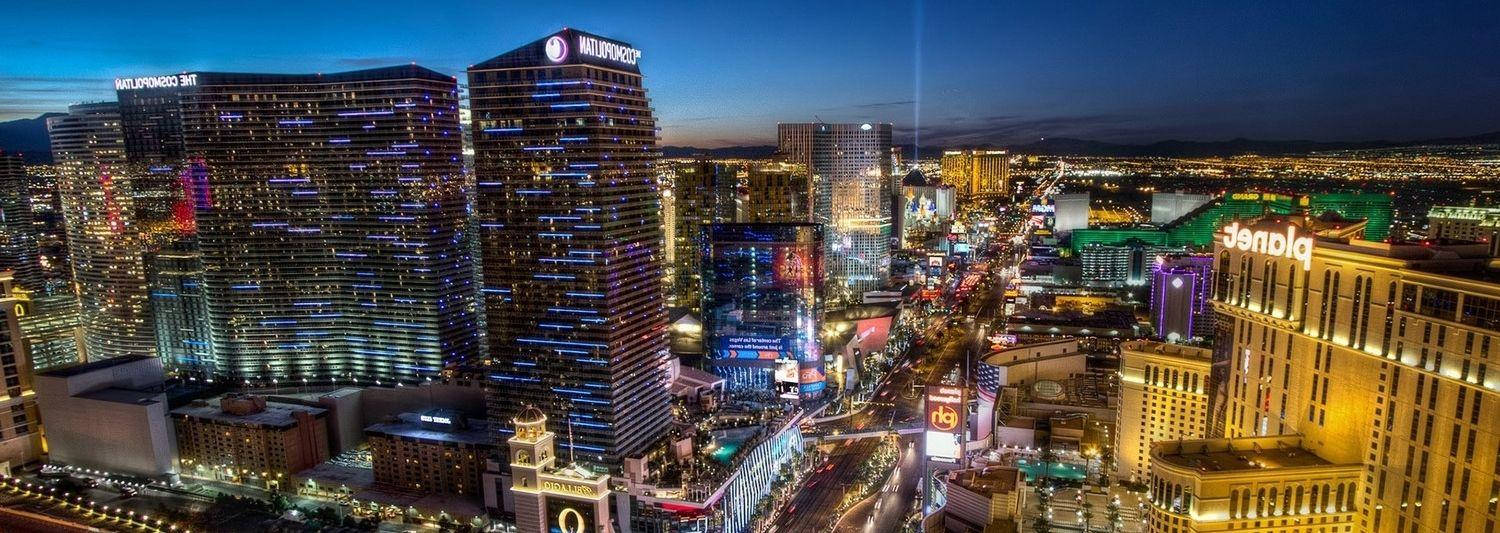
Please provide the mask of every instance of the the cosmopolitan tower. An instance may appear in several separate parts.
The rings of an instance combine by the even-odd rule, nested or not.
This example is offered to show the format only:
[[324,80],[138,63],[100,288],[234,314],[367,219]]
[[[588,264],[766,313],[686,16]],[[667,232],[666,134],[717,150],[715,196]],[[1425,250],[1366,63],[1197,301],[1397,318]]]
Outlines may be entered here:
[[487,371],[494,386],[489,415],[505,428],[522,404],[534,404],[546,412],[552,432],[568,436],[580,461],[612,463],[641,450],[659,438],[669,419],[663,365],[667,352],[663,298],[660,199],[656,186],[656,126],[637,65],[641,53],[630,45],[566,28],[468,69],[476,153],[475,174],[485,302],[492,362]]
[[456,79],[422,67],[411,65],[329,74],[259,74],[195,73],[195,89],[180,95],[186,163],[182,175],[192,193],[218,373],[251,385],[299,382],[371,383],[416,382],[434,376],[446,365],[481,353],[475,316],[472,256],[468,253]]

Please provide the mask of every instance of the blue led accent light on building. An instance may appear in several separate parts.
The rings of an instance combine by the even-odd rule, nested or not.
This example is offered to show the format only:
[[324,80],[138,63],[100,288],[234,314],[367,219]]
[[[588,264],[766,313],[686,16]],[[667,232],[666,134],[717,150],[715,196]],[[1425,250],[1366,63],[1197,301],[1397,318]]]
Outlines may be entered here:
[[[485,130],[502,127],[516,129],[475,139],[476,218],[485,262],[483,287],[516,287],[516,292],[485,299],[492,361],[509,377],[525,375],[537,381],[498,380],[487,401],[494,426],[507,426],[518,405],[533,404],[547,413],[553,432],[569,431],[561,422],[578,413],[594,421],[572,427],[580,462],[609,464],[654,442],[669,421],[666,392],[659,379],[639,379],[640,368],[655,368],[666,349],[666,319],[661,299],[660,194],[656,187],[656,133],[650,105],[636,68],[605,68],[569,57],[562,68],[545,60],[544,39],[471,67],[468,80],[473,91],[486,97],[473,100],[473,115]],[[583,33],[570,29],[559,34],[567,43]],[[516,79],[537,80],[518,85]]]

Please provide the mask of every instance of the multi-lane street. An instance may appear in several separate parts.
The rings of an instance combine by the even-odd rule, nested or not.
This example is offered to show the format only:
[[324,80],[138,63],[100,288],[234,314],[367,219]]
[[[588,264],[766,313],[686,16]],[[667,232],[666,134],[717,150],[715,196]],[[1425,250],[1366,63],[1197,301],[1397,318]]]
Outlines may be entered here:
[[[965,365],[972,365],[972,359],[983,355],[988,344],[984,338],[1004,328],[1004,291],[1012,268],[1025,256],[1025,248],[1001,242],[984,249],[965,269],[987,262],[979,283],[971,293],[959,297],[948,287],[941,300],[933,303],[933,311],[918,328],[917,341],[870,397],[855,413],[807,428],[808,436],[835,442],[826,462],[817,465],[792,500],[775,511],[773,523],[776,531],[815,531],[833,527],[839,531],[897,531],[914,509],[922,473],[921,444],[915,430],[921,429],[923,387],[947,381],[966,385]],[[893,476],[880,486],[879,492],[844,511],[839,504],[852,486],[859,466],[871,460],[883,438],[891,432],[905,432],[899,438],[899,455]],[[1001,234],[1024,234],[1026,227],[1018,216],[1001,221]]]

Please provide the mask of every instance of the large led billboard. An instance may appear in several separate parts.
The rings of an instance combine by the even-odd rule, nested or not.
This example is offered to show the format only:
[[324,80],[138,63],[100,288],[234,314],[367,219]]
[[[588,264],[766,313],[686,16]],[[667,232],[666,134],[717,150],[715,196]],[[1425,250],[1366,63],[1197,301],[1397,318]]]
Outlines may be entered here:
[[[803,399],[820,396],[824,386],[821,350],[817,333],[821,321],[822,247],[821,226],[809,224],[713,224],[710,229],[711,246],[706,271],[706,292],[703,304],[705,338],[710,370],[726,378],[729,389],[780,390],[783,383],[794,383]],[[795,362],[795,372],[788,366],[787,361]]]
[[963,457],[962,448],[962,437],[964,429],[965,398],[964,389],[959,387],[934,385],[928,387],[925,399],[925,413],[924,442],[926,455],[931,460],[956,463]]

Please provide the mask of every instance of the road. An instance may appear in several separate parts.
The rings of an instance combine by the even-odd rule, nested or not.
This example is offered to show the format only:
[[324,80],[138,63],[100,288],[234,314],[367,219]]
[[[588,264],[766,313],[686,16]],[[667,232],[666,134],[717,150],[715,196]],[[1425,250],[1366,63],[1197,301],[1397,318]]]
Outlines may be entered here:
[[840,518],[835,531],[846,533],[868,533],[898,531],[912,510],[921,474],[922,462],[916,445],[917,435],[909,435],[902,438],[902,455],[898,470],[877,495],[852,508]]
[[802,488],[786,508],[780,510],[773,522],[775,531],[820,531],[837,518],[834,514],[846,492],[852,489],[850,481],[856,478],[860,466],[866,462],[877,448],[880,439],[862,439],[835,450],[824,464],[816,467],[815,471],[806,478]]
[[[810,436],[830,435],[922,427],[922,387],[945,382],[964,383],[967,379],[965,365],[984,354],[989,343],[984,338],[1004,329],[1004,292],[1010,271],[1026,255],[1026,246],[1013,247],[1009,242],[975,248],[987,251],[973,263],[988,261],[990,269],[978,288],[965,300],[955,299],[950,287],[918,333],[919,339],[857,413],[804,430]],[[876,495],[838,517],[833,515],[859,465],[867,461],[877,448],[879,437],[841,442],[833,451],[827,464],[818,466],[790,502],[777,510],[772,523],[776,531],[817,531],[836,523],[838,531],[876,532],[897,531],[914,507],[922,474],[921,446],[915,434],[902,437],[898,474]],[[1028,228],[1022,216],[1010,216],[1000,224],[1002,234],[1024,234]],[[970,214],[981,217],[999,206],[970,207]]]

